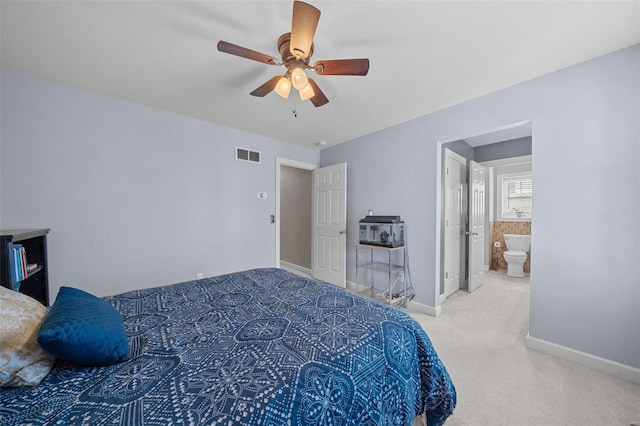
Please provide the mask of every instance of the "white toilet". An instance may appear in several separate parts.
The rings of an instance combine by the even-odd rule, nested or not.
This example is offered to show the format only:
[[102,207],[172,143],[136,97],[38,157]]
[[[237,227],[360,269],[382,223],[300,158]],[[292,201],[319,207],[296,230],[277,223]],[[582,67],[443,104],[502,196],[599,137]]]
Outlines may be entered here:
[[505,241],[507,251],[504,252],[503,256],[507,264],[507,276],[514,277],[525,277],[524,269],[524,265],[527,259],[527,254],[530,250],[531,235],[508,234],[504,234],[503,237]]

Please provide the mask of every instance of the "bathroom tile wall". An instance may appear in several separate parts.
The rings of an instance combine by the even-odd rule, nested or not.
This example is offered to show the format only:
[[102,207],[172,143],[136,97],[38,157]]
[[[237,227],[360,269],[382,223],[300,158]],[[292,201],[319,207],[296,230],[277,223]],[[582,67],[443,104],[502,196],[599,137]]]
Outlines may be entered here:
[[[489,249],[491,254],[490,257],[489,269],[494,270],[507,270],[507,264],[502,254],[507,250],[503,236],[503,234],[514,234],[531,235],[531,222],[519,222],[497,221],[490,223],[490,236],[491,234]],[[524,267],[524,271],[528,273],[530,270],[531,254],[530,252]],[[500,242],[500,247],[498,248],[494,247],[494,242]]]

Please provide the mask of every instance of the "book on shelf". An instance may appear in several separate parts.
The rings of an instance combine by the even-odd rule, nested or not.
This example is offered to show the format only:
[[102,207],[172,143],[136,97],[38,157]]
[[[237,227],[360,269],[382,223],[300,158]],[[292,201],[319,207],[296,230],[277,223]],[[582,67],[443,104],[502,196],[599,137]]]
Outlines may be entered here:
[[29,274],[36,270],[38,268],[38,264],[34,263],[32,264],[28,264],[27,267],[27,271]]
[[24,247],[20,248],[21,259],[21,263],[23,279],[28,277],[26,251]]
[[[10,253],[12,269],[12,276],[14,284],[14,287],[18,287],[21,281],[28,277],[29,270],[26,255],[26,251],[24,247],[20,244],[12,244]],[[35,269],[34,267],[33,270],[37,269],[37,264]]]
[[12,255],[12,259],[13,269],[12,273],[14,282],[20,282],[23,278],[22,274],[21,259],[20,247],[17,245],[13,245],[11,249]]
[[15,262],[14,251],[12,247],[10,247],[8,251],[9,260],[9,264],[10,278],[11,282],[15,282],[15,272],[14,274],[15,268]]

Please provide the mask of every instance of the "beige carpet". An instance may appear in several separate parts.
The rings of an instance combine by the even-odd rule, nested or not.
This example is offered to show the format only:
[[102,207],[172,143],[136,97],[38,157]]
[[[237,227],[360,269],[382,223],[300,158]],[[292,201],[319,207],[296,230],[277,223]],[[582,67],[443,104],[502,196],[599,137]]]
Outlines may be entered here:
[[529,278],[509,278],[502,272],[489,271],[487,283],[471,294],[461,290],[454,294],[442,305],[442,314],[436,318],[410,311],[427,332],[453,380],[458,392],[458,403],[454,414],[447,420],[447,425],[595,425],[599,426],[620,425],[627,426],[640,424],[640,385],[529,349],[524,345],[528,330]]

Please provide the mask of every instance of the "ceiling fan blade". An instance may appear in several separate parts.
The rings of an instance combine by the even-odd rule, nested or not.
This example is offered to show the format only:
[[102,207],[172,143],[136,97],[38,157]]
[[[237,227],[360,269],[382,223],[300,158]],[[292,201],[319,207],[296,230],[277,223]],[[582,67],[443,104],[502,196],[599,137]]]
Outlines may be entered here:
[[276,59],[269,55],[259,52],[240,46],[222,40],[217,43],[217,49],[222,52],[230,54],[249,59],[260,62],[270,65],[276,65]]
[[369,68],[369,59],[344,59],[340,60],[321,60],[314,63],[313,67],[316,71],[317,74],[324,75],[351,75],[362,76],[367,75]]
[[269,93],[274,90],[278,82],[282,76],[275,76],[259,87],[250,93],[251,95],[259,97],[263,97]]
[[291,36],[289,50],[296,57],[303,59],[307,58],[311,52],[311,48],[321,12],[312,5],[299,1],[294,1],[293,12]]
[[311,101],[315,107],[319,107],[324,105],[328,103],[329,101],[328,99],[321,90],[312,78],[308,78],[308,82],[312,87],[315,94],[312,98],[310,98]]

